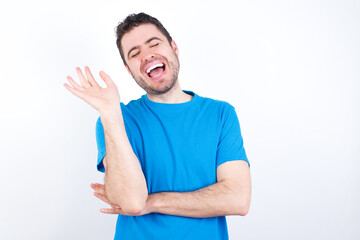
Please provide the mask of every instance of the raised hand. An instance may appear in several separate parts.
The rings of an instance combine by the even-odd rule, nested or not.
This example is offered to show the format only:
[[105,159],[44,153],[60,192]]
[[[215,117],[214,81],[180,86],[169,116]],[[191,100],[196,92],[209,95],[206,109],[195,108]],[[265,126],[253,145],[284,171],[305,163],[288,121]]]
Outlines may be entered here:
[[69,76],[67,76],[67,79],[71,85],[71,86],[65,83],[64,85],[69,91],[89,104],[93,107],[99,112],[105,111],[105,110],[113,108],[119,108],[120,101],[120,97],[117,86],[105,72],[101,71],[100,76],[105,83],[107,87],[103,88],[96,82],[89,68],[90,67],[85,66],[85,76],[79,67],[75,68],[80,82],[80,86]]

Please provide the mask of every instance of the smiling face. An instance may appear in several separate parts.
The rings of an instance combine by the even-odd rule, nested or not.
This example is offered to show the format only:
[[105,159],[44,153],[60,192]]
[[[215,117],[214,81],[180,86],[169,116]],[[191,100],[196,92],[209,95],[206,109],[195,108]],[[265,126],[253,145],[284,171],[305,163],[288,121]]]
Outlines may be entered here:
[[127,69],[139,86],[143,88],[149,95],[160,95],[166,93],[170,90],[177,84],[179,69],[178,48],[173,40],[170,45],[166,37],[159,31],[155,25],[151,24],[142,24],[132,29],[122,37],[121,42]]

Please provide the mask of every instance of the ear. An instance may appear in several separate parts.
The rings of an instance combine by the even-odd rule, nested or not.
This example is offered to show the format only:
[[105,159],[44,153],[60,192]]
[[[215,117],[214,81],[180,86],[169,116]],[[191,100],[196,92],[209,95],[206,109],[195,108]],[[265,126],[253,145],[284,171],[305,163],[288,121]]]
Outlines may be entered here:
[[179,50],[174,40],[172,40],[171,45],[176,54],[179,56]]

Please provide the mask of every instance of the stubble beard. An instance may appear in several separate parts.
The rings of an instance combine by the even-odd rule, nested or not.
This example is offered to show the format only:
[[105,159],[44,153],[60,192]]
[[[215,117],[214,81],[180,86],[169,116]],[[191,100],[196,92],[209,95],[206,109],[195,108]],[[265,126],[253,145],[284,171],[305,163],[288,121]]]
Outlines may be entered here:
[[169,69],[172,73],[171,78],[169,82],[163,85],[162,84],[157,88],[150,86],[152,85],[147,84],[145,79],[141,76],[135,76],[131,70],[131,76],[135,79],[136,83],[150,95],[156,95],[158,96],[164,94],[168,92],[174,87],[178,80],[179,68],[180,68],[179,61],[177,56],[174,57],[176,58],[171,61],[169,61]]

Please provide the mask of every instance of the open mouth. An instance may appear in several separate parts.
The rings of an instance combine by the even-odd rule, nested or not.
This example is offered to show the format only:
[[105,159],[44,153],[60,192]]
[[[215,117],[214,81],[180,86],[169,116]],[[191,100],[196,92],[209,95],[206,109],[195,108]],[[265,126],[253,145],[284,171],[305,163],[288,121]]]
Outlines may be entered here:
[[146,71],[145,71],[150,78],[155,78],[161,75],[165,70],[165,64],[163,63],[157,63],[153,65],[146,69]]

